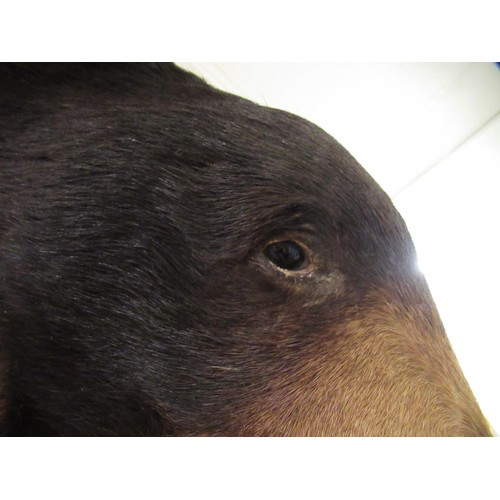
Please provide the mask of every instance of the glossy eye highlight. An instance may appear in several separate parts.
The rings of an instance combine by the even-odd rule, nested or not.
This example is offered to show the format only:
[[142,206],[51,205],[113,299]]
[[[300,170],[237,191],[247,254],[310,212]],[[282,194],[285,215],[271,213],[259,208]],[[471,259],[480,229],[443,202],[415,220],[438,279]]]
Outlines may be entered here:
[[285,240],[271,243],[265,248],[264,253],[267,258],[275,265],[281,269],[292,271],[301,269],[306,261],[306,253],[302,246],[295,242],[290,240]]

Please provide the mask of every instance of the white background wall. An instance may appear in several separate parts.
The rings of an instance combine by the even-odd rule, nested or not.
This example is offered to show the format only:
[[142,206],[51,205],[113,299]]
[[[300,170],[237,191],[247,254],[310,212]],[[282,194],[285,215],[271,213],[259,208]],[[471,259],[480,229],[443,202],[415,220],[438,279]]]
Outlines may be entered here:
[[464,371],[485,415],[496,430],[500,430],[500,402],[498,397],[500,380],[500,323],[497,318],[500,307],[500,237],[500,70],[492,63],[403,63],[399,64],[269,63],[178,63],[183,67],[203,76],[210,84],[261,103],[293,112],[318,124],[342,143],[372,175],[390,195],[406,221],[416,244],[420,265],[426,276],[453,346]]

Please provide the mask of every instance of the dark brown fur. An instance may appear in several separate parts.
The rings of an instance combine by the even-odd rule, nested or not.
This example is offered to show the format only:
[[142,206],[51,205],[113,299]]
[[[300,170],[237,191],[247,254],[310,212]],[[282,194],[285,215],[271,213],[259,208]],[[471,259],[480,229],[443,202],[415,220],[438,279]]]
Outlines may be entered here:
[[[212,89],[199,79],[170,65],[7,65],[0,69],[0,301],[1,383],[0,430],[7,435],[332,435],[344,436],[489,435],[488,427],[458,366],[423,277],[416,268],[414,248],[404,222],[379,186],[334,139],[308,121]],[[306,251],[309,265],[296,271],[277,268],[264,253],[269,242],[296,240]]]

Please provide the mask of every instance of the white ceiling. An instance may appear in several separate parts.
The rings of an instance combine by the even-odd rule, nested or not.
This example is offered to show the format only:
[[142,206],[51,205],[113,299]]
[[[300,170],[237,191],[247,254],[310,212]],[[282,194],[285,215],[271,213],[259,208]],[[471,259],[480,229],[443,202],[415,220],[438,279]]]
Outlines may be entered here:
[[183,67],[200,75],[216,87],[235,93],[259,103],[291,111],[318,124],[343,144],[387,191],[407,222],[417,247],[420,265],[425,273],[452,343],[466,375],[486,416],[495,429],[500,430],[500,401],[498,397],[500,377],[500,328],[496,309],[499,305],[500,269],[497,258],[500,253],[500,241],[498,237],[500,206],[500,70],[492,63],[416,63],[370,64],[318,63],[177,63]]

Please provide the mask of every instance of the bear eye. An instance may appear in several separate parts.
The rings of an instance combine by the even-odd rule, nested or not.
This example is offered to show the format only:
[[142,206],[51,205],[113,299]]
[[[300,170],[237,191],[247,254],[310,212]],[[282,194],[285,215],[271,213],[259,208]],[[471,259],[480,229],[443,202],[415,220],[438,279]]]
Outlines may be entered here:
[[288,240],[284,241],[280,241],[271,243],[265,248],[264,253],[267,258],[280,269],[289,270],[291,271],[300,269],[304,264],[306,260],[306,255],[304,249],[297,243],[293,241]]

